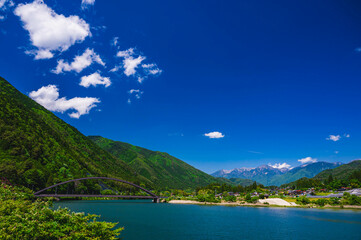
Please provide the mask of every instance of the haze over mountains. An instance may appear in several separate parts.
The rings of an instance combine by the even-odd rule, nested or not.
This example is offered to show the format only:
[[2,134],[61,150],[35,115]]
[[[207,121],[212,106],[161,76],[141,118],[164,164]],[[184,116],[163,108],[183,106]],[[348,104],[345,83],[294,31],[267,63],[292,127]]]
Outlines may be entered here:
[[323,171],[329,169],[333,169],[343,164],[341,163],[316,162],[314,163],[304,164],[300,166],[291,169],[285,168],[277,168],[267,165],[262,165],[258,167],[252,168],[236,168],[232,170],[221,170],[217,171],[211,175],[215,177],[221,177],[229,179],[234,178],[243,178],[250,179],[267,186],[274,185],[279,186],[299,179],[304,177],[311,178],[315,176],[319,173]]

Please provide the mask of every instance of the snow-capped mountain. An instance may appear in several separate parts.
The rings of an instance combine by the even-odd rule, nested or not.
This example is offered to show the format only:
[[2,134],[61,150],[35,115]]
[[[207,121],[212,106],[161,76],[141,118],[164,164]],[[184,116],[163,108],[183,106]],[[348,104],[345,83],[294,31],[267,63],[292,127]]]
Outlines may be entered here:
[[234,178],[244,178],[253,180],[263,184],[267,186],[270,185],[280,185],[291,182],[303,177],[313,177],[322,171],[328,169],[333,169],[343,164],[341,163],[316,162],[314,163],[304,164],[300,166],[291,169],[287,168],[276,168],[269,165],[262,165],[258,167],[252,168],[236,168],[232,170],[221,170],[217,171],[211,175],[215,177]]

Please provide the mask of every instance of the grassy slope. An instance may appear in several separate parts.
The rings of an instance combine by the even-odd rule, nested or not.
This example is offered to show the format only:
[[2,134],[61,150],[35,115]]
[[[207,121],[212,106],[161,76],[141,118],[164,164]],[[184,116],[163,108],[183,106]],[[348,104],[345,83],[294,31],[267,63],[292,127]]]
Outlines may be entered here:
[[149,184],[149,181],[135,173],[135,170],[130,167],[123,161],[113,156],[99,147],[73,127],[63,121],[37,103],[21,93],[0,76],[0,176],[6,177],[14,182],[34,187],[35,189],[49,185],[57,181],[92,175],[101,176],[111,176],[135,182]]
[[349,177],[354,171],[359,170],[361,169],[361,160],[356,160],[346,164],[345,164],[333,169],[330,169],[323,171],[315,176],[314,179],[323,180],[324,180],[328,179],[329,175],[332,175],[334,179],[345,179]]
[[115,141],[98,136],[90,136],[89,138],[105,150],[117,157],[123,160],[136,170],[136,172],[153,182],[155,186],[162,187],[184,189],[189,188],[193,188],[197,186],[203,186],[215,182],[222,182],[222,181],[211,176],[174,157],[166,153],[155,151],[153,151],[126,143]]

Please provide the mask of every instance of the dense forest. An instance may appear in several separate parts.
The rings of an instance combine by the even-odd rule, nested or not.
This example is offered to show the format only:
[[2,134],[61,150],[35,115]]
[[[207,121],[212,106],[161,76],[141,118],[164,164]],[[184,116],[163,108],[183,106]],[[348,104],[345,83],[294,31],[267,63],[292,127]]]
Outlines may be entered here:
[[[60,182],[81,177],[95,176],[114,177],[133,182],[151,189],[188,188],[193,188],[206,185],[213,182],[223,182],[201,171],[166,153],[156,152],[124,143],[116,142],[99,137],[87,138],[76,129],[63,121],[34,101],[17,90],[4,79],[0,77],[0,176],[4,177],[13,183],[20,184],[35,190]],[[127,187],[113,182],[84,181],[68,186],[63,186],[63,191],[72,192],[99,192],[110,185],[111,188],[122,189]]]
[[290,187],[296,189],[303,189],[312,187],[321,188],[332,189],[336,190],[342,187],[349,186],[354,188],[361,187],[361,160],[356,160],[346,164],[342,165],[338,168],[326,170],[312,178],[302,178],[288,184],[283,185],[280,187]]
[[[74,178],[90,176],[104,176],[115,177],[151,186],[151,182],[145,178],[137,174],[136,171],[123,161],[113,156],[95,144],[88,138],[82,134],[76,129],[63,121],[37,103],[21,93],[12,86],[4,79],[0,77],[0,176],[5,177],[14,183],[21,184],[35,190],[54,183]],[[77,187],[85,189],[81,182]],[[90,185],[85,187],[89,189]]]
[[224,182],[224,180],[215,178],[164,152],[154,151],[139,147],[126,143],[115,141],[98,136],[90,136],[89,138],[102,148],[130,165],[140,175],[150,180],[157,188],[170,189],[178,189],[193,188],[197,186],[203,186],[215,182]]

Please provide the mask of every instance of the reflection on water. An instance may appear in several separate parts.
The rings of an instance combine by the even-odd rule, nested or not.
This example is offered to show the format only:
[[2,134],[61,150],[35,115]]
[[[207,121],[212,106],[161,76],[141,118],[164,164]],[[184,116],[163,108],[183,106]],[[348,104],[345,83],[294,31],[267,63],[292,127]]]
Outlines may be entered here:
[[[361,222],[355,221],[350,221],[344,220],[332,219],[320,218],[308,216],[303,218],[307,218],[313,220],[322,221],[333,222],[340,223],[355,224],[361,224]],[[361,239],[361,236],[360,237]]]

